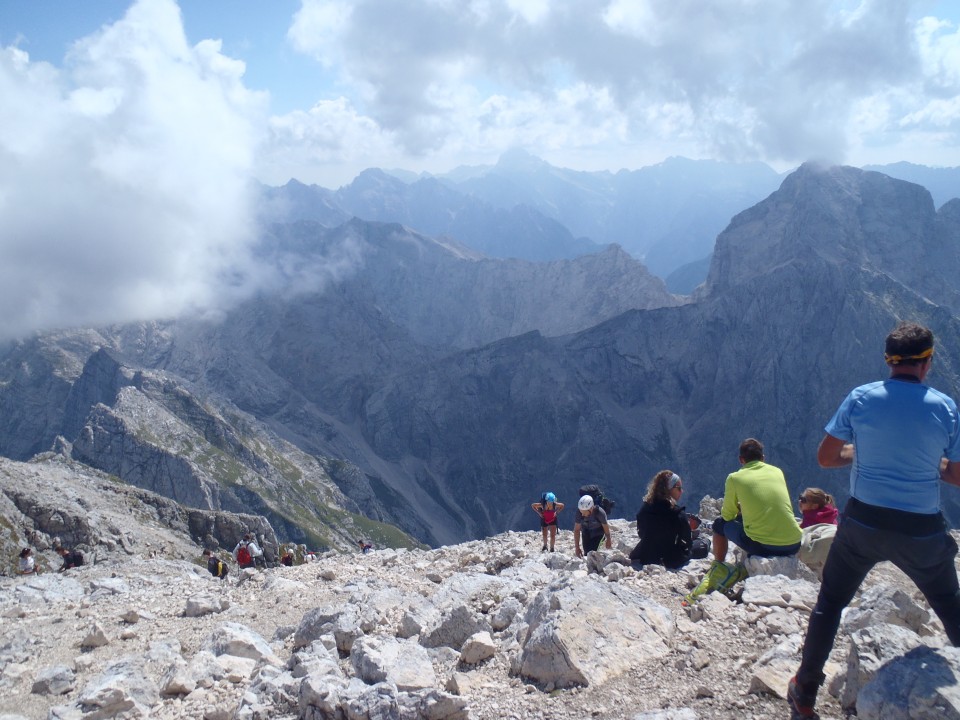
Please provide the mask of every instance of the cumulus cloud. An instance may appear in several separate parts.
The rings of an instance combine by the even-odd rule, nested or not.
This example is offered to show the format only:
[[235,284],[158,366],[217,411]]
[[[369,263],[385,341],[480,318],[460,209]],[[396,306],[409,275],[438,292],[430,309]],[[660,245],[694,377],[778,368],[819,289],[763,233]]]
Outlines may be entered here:
[[[957,138],[960,114],[954,99],[960,92],[960,36],[955,26],[935,18],[909,19],[917,3],[764,0],[700,1],[609,0],[593,3],[550,2],[546,0],[411,0],[393,5],[371,0],[304,0],[287,35],[294,47],[335,70],[352,113],[375,125],[377,136],[396,142],[409,157],[489,155],[513,144],[550,157],[549,141],[560,127],[569,154],[591,147],[600,153],[597,128],[613,133],[603,138],[610,155],[621,158],[664,145],[692,155],[790,165],[814,157],[850,162],[856,152],[897,142],[893,136],[908,124],[914,133],[936,132]],[[591,98],[571,114],[570,97]],[[858,134],[869,126],[876,131],[871,142]],[[337,149],[326,147],[324,158],[333,163]],[[324,123],[319,111],[312,121]]]
[[222,55],[218,41],[187,44],[178,7],[173,0],[138,0],[119,21],[72,45],[62,68],[34,61],[17,46],[0,48],[0,280],[0,338],[16,337],[31,330],[169,316],[188,310],[214,309],[236,298],[252,271],[247,250],[254,239],[249,197],[254,155],[266,121],[266,98],[243,87],[244,64]]

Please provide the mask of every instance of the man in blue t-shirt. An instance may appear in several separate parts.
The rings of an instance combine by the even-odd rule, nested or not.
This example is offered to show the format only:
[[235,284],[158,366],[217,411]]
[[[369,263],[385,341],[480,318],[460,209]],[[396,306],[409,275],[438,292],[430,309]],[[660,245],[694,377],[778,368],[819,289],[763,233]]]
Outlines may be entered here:
[[817,717],[814,708],[817,692],[824,679],[823,668],[835,640],[842,610],[849,604],[869,570],[878,562],[890,561],[906,573],[920,589],[942,622],[952,644],[960,647],[960,587],[954,562],[958,550],[940,511],[940,480],[960,486],[960,417],[954,400],[923,383],[930,369],[934,347],[932,331],[915,323],[901,323],[886,337],[885,360],[892,370],[889,379],[857,387],[848,395],[827,425],[817,455],[819,464],[826,468],[850,466],[850,496],[824,568],[822,584],[807,630],[800,668],[788,686],[788,699],[794,718]]

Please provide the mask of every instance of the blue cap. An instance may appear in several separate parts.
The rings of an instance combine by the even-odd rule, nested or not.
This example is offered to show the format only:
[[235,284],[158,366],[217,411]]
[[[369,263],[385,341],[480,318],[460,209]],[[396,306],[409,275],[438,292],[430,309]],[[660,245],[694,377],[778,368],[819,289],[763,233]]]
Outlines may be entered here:
[[545,497],[546,501],[551,503],[555,503],[556,501],[556,497],[554,493],[550,492],[548,492]]

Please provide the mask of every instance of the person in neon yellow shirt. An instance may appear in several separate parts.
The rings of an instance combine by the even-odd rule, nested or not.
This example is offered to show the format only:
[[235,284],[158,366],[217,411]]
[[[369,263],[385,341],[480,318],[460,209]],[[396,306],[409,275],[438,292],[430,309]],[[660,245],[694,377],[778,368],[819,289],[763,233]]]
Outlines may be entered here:
[[749,554],[767,557],[795,555],[799,551],[802,533],[794,514],[789,492],[781,469],[764,462],[764,447],[758,439],[748,438],[740,444],[739,458],[742,468],[727,476],[721,515],[713,524],[713,554],[717,561],[725,561],[730,540]]

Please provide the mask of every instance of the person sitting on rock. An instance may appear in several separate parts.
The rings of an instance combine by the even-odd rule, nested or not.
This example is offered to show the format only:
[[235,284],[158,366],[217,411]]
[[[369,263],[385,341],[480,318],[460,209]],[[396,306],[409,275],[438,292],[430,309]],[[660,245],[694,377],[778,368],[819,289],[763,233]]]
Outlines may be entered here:
[[605,539],[605,549],[612,549],[612,537],[606,513],[601,507],[595,506],[593,498],[589,495],[583,495],[578,502],[578,509],[575,517],[574,530],[575,555],[580,558],[585,554],[599,549],[600,542]]
[[255,558],[262,553],[250,533],[246,533],[240,542],[235,547],[232,554],[240,569],[255,568]]
[[357,542],[361,552],[365,554],[369,552],[373,548],[372,544],[361,539],[360,538]]
[[765,463],[764,447],[758,439],[747,438],[739,446],[739,458],[741,469],[727,476],[721,514],[713,523],[713,551],[715,560],[723,562],[727,555],[728,541],[732,541],[750,555],[769,557],[796,555],[800,548],[802,532],[793,513],[793,509],[783,473],[779,468]]
[[542,531],[543,541],[542,551],[547,551],[549,538],[549,551],[554,553],[558,521],[557,516],[559,512],[563,510],[565,506],[563,502],[557,502],[554,492],[547,492],[542,496],[541,501],[531,505],[532,509],[538,514]]
[[818,524],[825,524],[838,525],[838,510],[832,496],[819,488],[807,488],[801,494],[798,499],[802,517],[800,524],[801,529]]
[[71,551],[61,545],[55,551],[61,556],[63,563],[57,572],[63,572],[70,569],[83,566],[84,564],[84,559],[83,554],[79,551]]
[[31,548],[27,547],[28,548],[23,548],[19,554],[18,567],[18,573],[21,575],[36,574],[38,571],[36,565],[34,556]]
[[640,540],[629,556],[637,564],[658,564],[673,569],[683,567],[691,559],[693,542],[691,522],[683,507],[678,505],[683,489],[682,478],[670,470],[662,470],[655,475],[649,484],[643,505],[637,514],[637,530]]
[[214,577],[218,577],[222,580],[226,579],[229,572],[229,566],[218,558],[211,549],[205,549],[202,554],[207,560],[207,569]]

